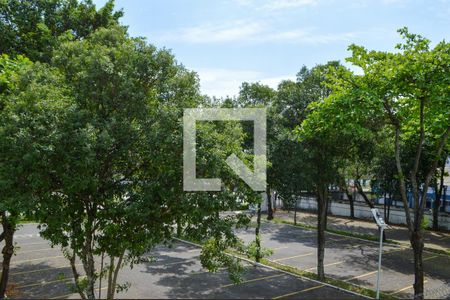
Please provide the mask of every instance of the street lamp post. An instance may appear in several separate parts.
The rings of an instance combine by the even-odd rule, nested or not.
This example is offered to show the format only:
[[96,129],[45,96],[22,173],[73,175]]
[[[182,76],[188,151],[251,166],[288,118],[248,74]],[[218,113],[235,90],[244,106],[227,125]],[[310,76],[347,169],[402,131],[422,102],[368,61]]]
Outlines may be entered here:
[[372,208],[371,211],[379,229],[380,234],[379,241],[379,250],[378,271],[377,276],[376,295],[376,299],[379,299],[380,290],[380,286],[381,266],[382,253],[383,237],[383,233],[387,225],[379,212],[377,208]]

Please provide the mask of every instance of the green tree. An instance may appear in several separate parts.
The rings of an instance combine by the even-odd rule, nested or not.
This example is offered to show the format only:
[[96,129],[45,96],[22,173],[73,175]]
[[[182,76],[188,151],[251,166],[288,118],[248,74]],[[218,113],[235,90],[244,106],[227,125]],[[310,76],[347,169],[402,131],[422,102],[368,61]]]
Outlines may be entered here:
[[[309,113],[308,105],[323,98],[323,93],[327,91],[324,82],[324,70],[328,67],[321,65],[315,67],[310,69],[304,66],[298,73],[296,81],[284,81],[279,85],[277,97],[273,106],[272,137],[273,141],[270,142],[273,146],[271,161],[272,163],[272,176],[275,188],[277,192],[285,204],[291,206],[296,206],[297,199],[302,193],[312,191],[312,181],[308,173],[308,166],[305,159],[308,155],[303,143],[298,143],[297,137],[292,131],[305,120]],[[329,66],[337,64],[337,62],[329,62]],[[290,158],[288,161],[286,157]]]
[[66,91],[60,88],[62,80],[56,71],[40,64],[33,65],[28,59],[19,56],[15,59],[11,59],[4,54],[0,59],[0,189],[1,193],[0,202],[0,214],[3,231],[0,236],[1,240],[4,240],[2,271],[0,286],[0,298],[3,298],[7,286],[11,257],[14,252],[13,238],[20,218],[30,216],[35,209],[32,200],[41,192],[40,188],[42,181],[42,171],[47,168],[46,161],[40,159],[41,155],[49,150],[49,142],[56,129],[54,125],[61,112],[65,107]]
[[[266,218],[269,220],[273,219],[273,203],[271,189],[273,187],[276,176],[272,169],[272,160],[275,156],[274,139],[275,120],[273,115],[274,111],[273,107],[277,93],[274,89],[260,83],[250,83],[244,82],[240,89],[239,95],[235,102],[235,107],[263,107],[267,109],[268,116],[267,121],[267,142],[268,140],[267,149],[267,158],[268,162],[267,169],[267,186],[266,190],[268,217]],[[243,124],[246,137],[244,148],[249,152],[253,151],[253,125],[247,122]],[[257,214],[258,225],[256,229],[258,237],[259,234],[259,227],[261,216],[261,203],[258,203]]]
[[[54,53],[52,64],[61,72],[65,80],[63,86],[70,91],[71,104],[55,125],[58,130],[47,146],[53,149],[43,157],[50,171],[43,185],[49,192],[37,199],[39,207],[37,215],[42,225],[42,235],[54,244],[61,245],[72,267],[77,289],[82,298],[94,298],[95,281],[106,276],[108,284],[107,298],[113,299],[116,291],[126,286],[117,284],[118,271],[126,264],[135,264],[143,254],[154,246],[172,240],[175,223],[179,228],[178,233],[203,240],[213,238],[213,243],[202,252],[202,262],[211,269],[220,264],[229,266],[235,275],[239,269],[237,260],[228,258],[220,252],[227,246],[239,246],[238,241],[231,229],[234,223],[243,223],[247,219],[242,216],[223,217],[219,212],[236,209],[242,189],[236,175],[224,166],[226,157],[232,153],[240,153],[243,140],[242,128],[236,124],[220,125],[207,123],[199,125],[198,151],[199,159],[198,168],[199,176],[222,178],[225,182],[223,193],[184,193],[182,187],[183,146],[181,122],[184,108],[208,105],[200,95],[197,76],[176,62],[172,54],[166,50],[159,50],[140,39],[129,38],[122,26],[100,29],[83,40],[64,42]],[[96,272],[96,258],[105,255],[109,262],[104,271]],[[82,262],[84,278],[77,267],[77,260]]]
[[435,198],[432,205],[433,222],[432,225],[433,230],[439,230],[439,208],[441,204],[441,200],[443,193],[444,187],[444,183],[445,176],[449,175],[445,170],[446,162],[448,158],[448,154],[449,150],[446,150],[442,156],[441,161],[438,165],[439,165],[439,170],[438,168],[437,173],[432,180],[432,185],[434,189],[435,194]]
[[320,65],[311,70],[306,78],[310,81],[304,86],[307,97],[311,97],[311,102],[308,107],[310,112],[300,125],[293,131],[300,138],[300,142],[304,148],[304,156],[302,156],[304,168],[298,172],[305,172],[310,182],[310,186],[316,195],[318,207],[317,237],[317,258],[318,262],[317,267],[317,273],[320,280],[325,280],[324,264],[325,244],[325,234],[328,204],[328,195],[330,186],[337,181],[337,176],[339,165],[336,158],[339,153],[342,142],[332,126],[323,121],[334,118],[334,110],[319,110],[323,103],[330,100],[327,98],[331,92],[330,88],[326,85],[326,77],[330,69],[334,69],[338,66],[338,62],[331,62],[326,65]]
[[85,38],[91,33],[99,28],[112,26],[118,24],[118,19],[123,15],[122,11],[114,11],[114,1],[109,1],[101,8],[97,10],[95,6],[91,0],[82,1],[74,0],[34,0],[30,1],[18,0],[2,0],[0,3],[0,30],[2,34],[0,37],[0,53],[5,53],[13,57],[20,54],[25,56],[34,61],[50,62],[53,51],[61,41],[60,37],[69,36],[79,39]]
[[[163,135],[158,120],[169,113],[170,106],[180,105],[179,101],[190,93],[195,93],[197,87],[194,74],[188,72],[175,63],[173,56],[165,50],[158,50],[141,40],[128,38],[124,29],[117,27],[110,29],[101,29],[81,41],[63,43],[55,52],[52,64],[58,68],[65,77],[65,84],[71,91],[73,100],[66,114],[57,124],[58,132],[51,144],[54,150],[48,159],[51,163],[52,174],[48,179],[51,191],[46,199],[40,199],[38,216],[43,226],[42,235],[53,243],[63,246],[71,264],[78,291],[82,298],[94,298],[94,285],[99,276],[106,276],[108,280],[107,298],[112,299],[117,288],[117,276],[120,269],[125,263],[134,263],[146,250],[170,237],[173,214],[171,210],[176,206],[177,197],[171,197],[175,191],[165,188],[166,180],[157,180],[169,166],[160,160],[165,157],[159,154],[161,141],[173,137]],[[104,254],[110,259],[105,272],[96,272],[95,257]],[[85,277],[81,277],[77,267],[76,259],[81,260]],[[186,97],[187,101],[196,101]]]
[[[354,103],[354,112],[357,116],[359,111],[372,123],[375,119],[394,133],[394,156],[400,193],[404,207],[411,245],[414,252],[414,265],[415,275],[414,290],[415,298],[424,298],[422,253],[424,244],[423,239],[423,219],[427,192],[447,144],[450,131],[449,74],[450,44],[443,41],[431,49],[430,41],[418,35],[412,34],[404,28],[399,31],[404,39],[404,43],[397,46],[399,51],[395,53],[376,51],[369,51],[362,47],[353,45],[349,47],[353,54],[349,61],[362,69],[364,75],[354,75],[349,72],[339,72],[335,79],[335,95],[349,95],[339,99]],[[411,212],[408,205],[408,186],[413,198],[413,207]],[[421,170],[421,163],[428,157],[432,157],[425,169]],[[402,154],[411,152],[412,156],[406,155],[411,160],[405,161]]]

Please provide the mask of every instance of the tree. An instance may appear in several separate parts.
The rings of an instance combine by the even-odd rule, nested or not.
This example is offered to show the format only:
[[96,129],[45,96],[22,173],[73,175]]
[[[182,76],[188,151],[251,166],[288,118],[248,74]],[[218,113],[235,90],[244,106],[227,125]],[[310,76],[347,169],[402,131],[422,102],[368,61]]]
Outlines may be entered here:
[[0,57],[0,189],[1,193],[0,202],[0,214],[3,231],[0,236],[1,240],[4,240],[2,271],[0,286],[0,298],[4,298],[7,285],[11,258],[14,251],[13,237],[20,219],[31,215],[36,208],[32,200],[42,191],[38,188],[42,182],[41,172],[46,168],[46,162],[39,159],[42,153],[48,151],[48,140],[55,132],[54,121],[60,116],[59,112],[65,108],[64,100],[67,96],[64,90],[59,88],[62,83],[61,78],[55,70],[40,64],[33,64],[27,59],[20,56],[11,60],[6,54]]
[[373,179],[371,182],[372,187],[378,197],[383,197],[384,201],[384,219],[389,225],[390,213],[390,209],[392,202],[400,193],[397,182],[397,172],[395,164],[394,151],[393,143],[390,139],[386,138],[382,144],[377,145],[376,155],[372,165]]
[[48,1],[38,0],[27,1],[19,0],[2,0],[0,3],[0,30],[2,34],[0,37],[0,53],[5,53],[13,57],[20,54],[25,56],[34,61],[50,62],[53,51],[61,41],[60,37],[72,37],[76,39],[81,39],[86,37],[91,33],[100,28],[112,26],[118,24],[118,19],[123,15],[122,11],[118,11],[114,12],[114,1],[110,0],[101,8],[97,10],[95,6],[91,0],[86,0],[81,2],[77,0],[52,0]]
[[439,170],[438,168],[437,173],[432,180],[432,184],[434,189],[435,194],[435,198],[432,205],[433,222],[432,225],[433,230],[439,230],[439,208],[441,204],[441,199],[443,194],[444,186],[444,179],[447,174],[448,177],[448,173],[446,173],[445,168],[448,157],[448,150],[446,150],[442,156],[441,161],[438,165],[439,165]]
[[[42,65],[32,66],[35,76],[29,71],[31,62],[19,55],[26,55],[34,61],[50,62],[54,48],[63,40],[70,38],[83,38],[96,29],[115,24],[123,12],[113,12],[113,2],[109,1],[104,7],[97,11],[91,1],[79,2],[75,0],[33,1],[5,0],[0,2],[0,53],[9,54],[12,58],[2,56],[0,64],[0,96],[2,100],[0,107],[2,118],[2,168],[0,176],[2,183],[0,189],[2,193],[2,201],[1,216],[3,232],[0,236],[5,240],[3,269],[0,287],[0,297],[4,297],[4,292],[7,286],[9,265],[13,251],[13,237],[19,219],[34,209],[27,200],[41,192],[37,190],[38,175],[33,168],[37,165],[38,155],[46,148],[42,138],[51,132],[51,124],[57,114],[55,110],[57,106],[50,107],[46,97],[57,97],[59,83],[54,84],[58,77],[55,72]],[[42,101],[32,97],[33,93],[42,97]],[[42,76],[49,76],[48,81]]]
[[[339,72],[335,79],[336,94],[352,95],[345,100],[355,103],[354,108],[365,111],[366,120],[377,120],[392,132],[394,137],[394,152],[398,183],[406,217],[410,240],[414,253],[414,265],[415,275],[414,290],[415,298],[420,299],[424,298],[422,257],[423,247],[423,219],[427,192],[447,144],[450,131],[449,88],[449,59],[450,45],[444,41],[430,49],[430,41],[418,35],[410,33],[404,28],[399,30],[405,41],[397,46],[399,51],[395,53],[367,50],[361,46],[351,45],[352,57],[347,60],[361,68],[364,75],[354,75],[347,72]],[[431,160],[423,174],[420,174],[420,165],[426,155],[427,148],[430,152]],[[414,154],[409,162],[402,160],[402,154],[412,150]],[[413,198],[413,209],[411,214],[408,203],[408,186]],[[406,174],[409,165],[410,171]]]
[[[267,178],[266,191],[268,214],[267,219],[269,220],[273,219],[273,204],[271,196],[271,186],[273,178],[270,171],[271,165],[270,161],[272,152],[271,143],[272,130],[271,129],[273,125],[271,115],[271,108],[276,91],[265,85],[258,83],[250,83],[244,82],[241,86],[239,96],[233,101],[232,105],[235,107],[255,108],[259,107],[263,107],[267,109],[269,113],[268,123],[267,126],[268,130],[267,137],[268,135],[267,167],[266,165],[268,175]],[[248,245],[246,250],[244,250],[250,258],[254,258],[257,263],[268,253],[261,247],[261,236],[260,232],[261,226],[262,204],[262,199],[260,193],[249,193],[249,203],[256,204],[256,217],[255,240]],[[254,124],[250,124],[249,122],[244,122],[242,124],[245,136],[243,146],[243,151],[247,153],[252,153],[254,148],[254,138],[253,134]]]
[[[223,166],[228,155],[240,152],[243,139],[242,128],[234,124],[221,127],[215,124],[199,125],[199,156],[207,159],[198,162],[199,176],[211,177],[220,170],[218,177],[228,179],[224,193],[187,194],[182,191],[183,144],[181,122],[184,108],[207,104],[200,95],[197,76],[177,63],[171,53],[166,50],[159,50],[140,39],[129,38],[123,27],[98,30],[83,40],[63,42],[54,53],[52,64],[64,75],[63,87],[70,92],[70,105],[56,122],[57,132],[49,142],[48,147],[53,149],[40,159],[48,162],[44,186],[47,192],[36,200],[39,207],[37,215],[42,225],[42,235],[56,245],[61,245],[72,267],[77,290],[82,298],[95,298],[94,285],[99,278],[106,277],[108,284],[107,299],[113,299],[116,291],[128,287],[117,283],[118,272],[126,264],[135,264],[143,254],[154,246],[172,239],[175,224],[179,225],[179,233],[201,238],[214,237],[213,247],[205,247],[202,262],[213,269],[215,265],[207,263],[220,255],[219,263],[237,268],[235,260],[225,259],[221,253],[222,245],[238,243],[231,229],[232,224],[244,222],[245,218],[238,216],[223,218],[218,212],[236,209],[238,197],[242,192],[233,173]],[[106,255],[109,262],[105,269],[97,272],[96,257]],[[82,277],[77,267],[79,259],[86,277]],[[213,131],[219,128],[224,129],[223,135]]]
[[[296,126],[304,120],[307,114],[307,108],[308,104],[315,100],[315,96],[308,90],[313,83],[312,75],[312,71],[303,66],[298,73],[296,81],[286,80],[279,84],[277,96],[274,102],[271,116],[273,120],[272,134],[270,141],[272,145],[272,165],[270,177],[274,180],[272,184],[277,193],[277,197],[281,198],[286,206],[296,208],[297,197],[303,192],[310,190],[310,182],[305,171],[304,157],[305,155],[303,145],[298,143],[296,137],[292,132]],[[290,158],[288,161],[286,157]]]
[[[277,92],[268,86],[258,83],[250,83],[244,82],[240,89],[239,95],[234,104],[237,107],[265,107],[268,111],[268,122],[267,126],[268,130],[267,134],[268,148],[267,158],[268,162],[267,169],[267,186],[266,191],[268,210],[267,220],[272,220],[274,212],[273,209],[273,203],[271,189],[276,178],[274,172],[272,172],[272,161],[276,154],[274,152],[274,129],[276,127],[275,120],[273,116],[273,106]],[[248,124],[243,124],[246,135],[245,145],[244,146],[246,150],[250,152],[253,151],[253,127]],[[261,214],[261,203],[258,203],[257,214],[257,218],[260,222]],[[259,224],[256,229],[259,233]],[[258,234],[257,232],[257,238],[259,239]]]
[[332,91],[326,86],[326,76],[330,69],[337,68],[338,62],[331,62],[326,65],[320,65],[313,68],[307,78],[313,83],[304,87],[308,94],[313,100],[308,107],[310,112],[300,125],[294,130],[305,150],[303,158],[305,167],[303,170],[309,178],[312,187],[317,197],[318,210],[317,229],[317,261],[318,259],[317,270],[318,277],[321,281],[325,279],[324,265],[325,243],[325,234],[328,205],[328,191],[330,186],[337,181],[337,174],[339,166],[335,156],[339,153],[339,145],[342,145],[338,135],[335,134],[334,130],[330,124],[324,124],[324,120],[328,120],[334,117],[334,110],[318,110],[319,107],[323,106],[324,101],[331,101],[327,98]]
[[[127,286],[117,284],[118,272],[123,265],[136,263],[144,252],[160,242],[170,242],[174,223],[184,224],[184,234],[195,236],[189,229],[194,227],[203,239],[212,236],[217,242],[208,257],[208,246],[202,254],[205,264],[217,257],[220,265],[235,267],[233,275],[239,272],[238,261],[223,255],[221,245],[239,244],[231,228],[249,221],[245,216],[221,217],[219,212],[226,209],[235,210],[239,203],[237,199],[245,199],[245,190],[235,174],[225,168],[223,156],[242,152],[242,128],[234,123],[224,134],[235,133],[235,139],[209,132],[205,139],[215,147],[205,150],[214,163],[208,170],[219,170],[217,162],[222,161],[223,178],[228,179],[224,193],[192,195],[182,191],[182,132],[180,124],[184,108],[210,104],[200,95],[197,75],[177,63],[169,51],[159,50],[140,39],[129,38],[125,28],[116,24],[122,12],[113,12],[113,1],[108,2],[99,12],[91,2],[63,1],[43,2],[3,1],[0,7],[2,11],[0,26],[6,34],[2,36],[1,51],[12,54],[23,53],[36,60],[50,63],[55,69],[38,64],[44,70],[51,69],[49,80],[45,81],[37,75],[46,72],[30,72],[12,77],[22,84],[13,98],[8,92],[5,99],[13,104],[3,120],[9,131],[2,131],[2,141],[13,141],[9,144],[2,143],[1,181],[2,193],[2,208],[13,210],[4,203],[26,192],[29,209],[41,223],[42,235],[56,245],[61,245],[72,266],[78,292],[82,298],[94,298],[94,283],[101,277],[108,277],[108,298],[113,298],[116,291]],[[13,162],[23,159],[25,154],[30,168],[22,170],[30,181],[30,190],[7,190],[15,183],[2,179],[15,178],[16,173],[9,173]],[[110,261],[105,270],[95,271],[96,257],[106,254]],[[2,68],[1,87],[10,85],[11,76],[5,76]],[[10,146],[21,145],[28,143],[23,149],[33,153],[14,152]],[[84,276],[80,276],[76,261],[81,259]],[[48,93],[36,93],[35,80],[41,84],[40,88]],[[8,214],[3,214],[2,222],[15,220]],[[9,260],[4,260],[3,267],[7,270]],[[10,258],[13,249],[9,247],[6,251]],[[21,207],[17,215],[28,212]],[[7,278],[8,272],[3,272],[3,278]],[[12,237],[7,244],[12,246]],[[6,279],[1,285],[6,288]],[[8,113],[17,110],[16,114]]]

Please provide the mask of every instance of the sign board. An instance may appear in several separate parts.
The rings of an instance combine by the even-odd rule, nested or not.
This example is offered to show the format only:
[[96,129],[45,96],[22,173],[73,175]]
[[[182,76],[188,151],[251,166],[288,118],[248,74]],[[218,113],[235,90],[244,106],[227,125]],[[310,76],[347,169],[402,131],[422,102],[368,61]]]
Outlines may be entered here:
[[371,211],[376,222],[378,226],[383,228],[387,226],[387,225],[379,212],[377,208],[372,208]]

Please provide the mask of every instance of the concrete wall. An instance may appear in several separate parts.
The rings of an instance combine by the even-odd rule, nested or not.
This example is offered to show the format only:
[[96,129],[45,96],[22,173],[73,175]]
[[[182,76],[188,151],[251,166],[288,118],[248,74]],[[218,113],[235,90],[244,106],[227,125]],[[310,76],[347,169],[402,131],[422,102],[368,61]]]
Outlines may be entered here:
[[[340,216],[350,216],[350,210],[348,202],[332,201],[331,204],[329,213],[333,215]],[[391,207],[389,221],[393,224],[406,224],[405,214],[403,208],[399,208]],[[361,204],[356,202],[354,208],[355,217],[362,219],[368,219],[372,220],[372,214],[369,207],[366,204],[362,203]],[[297,207],[300,209],[309,210],[313,211],[317,210],[317,203],[314,197],[303,197],[297,201]],[[442,229],[450,230],[450,214],[446,213],[440,213],[439,218],[439,224]],[[428,218],[430,227],[432,224],[432,215],[430,211],[426,211],[425,218]],[[383,215],[383,207],[378,206],[379,210]]]

